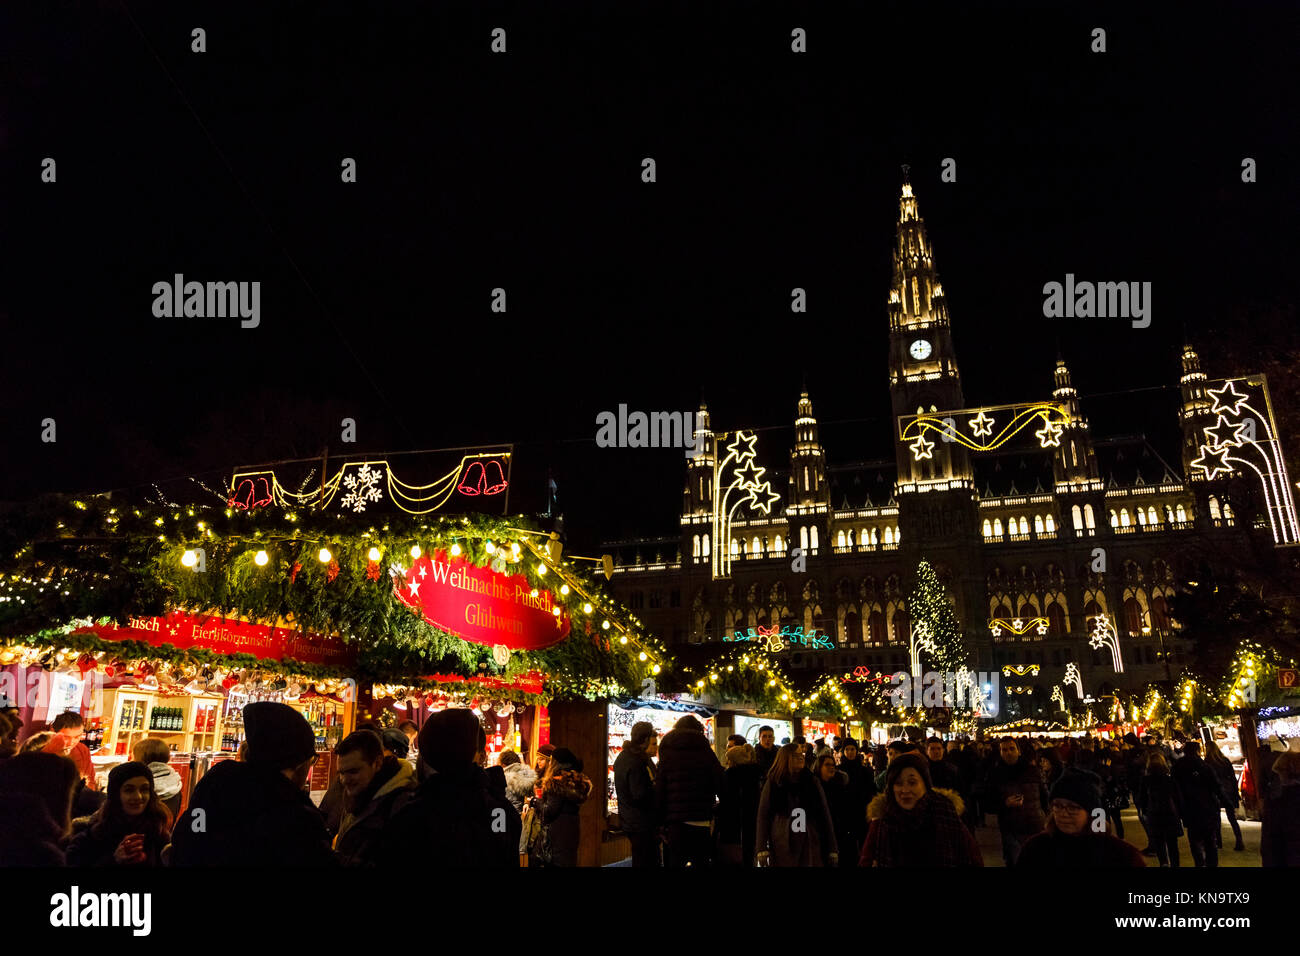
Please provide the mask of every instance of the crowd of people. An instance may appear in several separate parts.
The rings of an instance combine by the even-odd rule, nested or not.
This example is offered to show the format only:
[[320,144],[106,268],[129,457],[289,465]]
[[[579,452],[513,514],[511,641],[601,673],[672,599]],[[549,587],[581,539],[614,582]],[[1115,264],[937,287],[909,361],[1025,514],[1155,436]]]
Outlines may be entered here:
[[[1144,865],[1148,855],[1164,866],[1180,866],[1179,840],[1185,836],[1194,866],[1217,866],[1226,819],[1238,853],[1245,849],[1235,811],[1240,799],[1235,771],[1216,745],[1197,741],[1124,738],[949,740],[914,736],[863,749],[855,739],[777,742],[772,727],[760,727],[757,746],[733,735],[720,762],[698,718],[686,714],[661,740],[651,723],[635,723],[613,768],[619,815],[610,824],[629,838],[633,867],[983,866],[976,831],[995,817],[1004,864],[1021,869]],[[318,755],[314,733],[300,713],[283,704],[259,701],[244,708],[246,741],[237,758],[217,763],[199,780],[182,811],[182,785],[164,740],[143,739],[98,789],[78,714],[60,714],[49,730],[18,745],[20,725],[0,712],[0,865],[177,867],[225,865],[378,867],[423,862],[463,867],[578,866],[582,858],[580,813],[596,789],[572,750],[541,746],[530,764],[509,750],[488,766],[485,732],[475,712],[458,708],[435,713],[419,728],[409,721],[393,729],[364,724],[336,745],[337,773],[318,807],[305,789]],[[1261,843],[1263,866],[1300,866],[1300,752],[1279,754],[1267,774]],[[1121,813],[1132,802],[1150,844],[1143,850],[1125,840]]]
[[[778,747],[772,727],[760,727],[757,746],[733,735],[719,762],[698,719],[686,715],[658,742],[652,724],[637,723],[613,767],[620,826],[632,843],[632,866],[983,866],[975,831],[994,817],[1007,867],[1144,866],[1148,855],[1164,866],[1180,866],[1179,838],[1186,835],[1193,865],[1217,867],[1224,810],[1238,853],[1245,849],[1236,812],[1240,799],[1235,769],[1216,745],[1176,737],[1172,742],[1129,734],[1120,742],[1089,735],[1054,743],[1045,738],[1011,737],[977,741],[905,738],[864,750],[853,739],[808,742],[799,737]],[[1272,762],[1260,852],[1264,866],[1300,866],[1300,754],[1287,752]],[[1125,840],[1121,812],[1133,804],[1150,843],[1142,850]]]

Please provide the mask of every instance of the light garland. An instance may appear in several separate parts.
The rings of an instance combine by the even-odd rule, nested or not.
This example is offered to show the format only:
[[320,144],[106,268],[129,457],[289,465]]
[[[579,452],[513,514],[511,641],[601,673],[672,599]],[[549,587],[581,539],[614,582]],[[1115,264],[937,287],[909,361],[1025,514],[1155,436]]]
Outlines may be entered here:
[[[933,442],[925,440],[926,433],[936,434],[944,442],[954,442],[976,452],[987,452],[1001,447],[1035,421],[1043,421],[1043,427],[1036,432],[1041,448],[1058,447],[1063,428],[1071,422],[1067,407],[1055,401],[994,406],[978,409],[962,409],[903,416],[899,419],[899,441],[909,445],[915,460],[932,457]],[[992,434],[996,421],[988,412],[1010,412],[1010,418],[997,434]],[[974,434],[971,438],[954,425],[957,417],[968,417],[967,426]]]

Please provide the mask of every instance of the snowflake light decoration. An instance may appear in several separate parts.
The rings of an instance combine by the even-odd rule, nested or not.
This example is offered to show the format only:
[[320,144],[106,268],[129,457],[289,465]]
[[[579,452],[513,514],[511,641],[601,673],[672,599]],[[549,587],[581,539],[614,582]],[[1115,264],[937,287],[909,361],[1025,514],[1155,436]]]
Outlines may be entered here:
[[348,491],[341,501],[340,508],[350,508],[355,513],[364,512],[367,503],[382,501],[383,491],[377,486],[383,472],[373,468],[367,463],[345,476],[343,482]]

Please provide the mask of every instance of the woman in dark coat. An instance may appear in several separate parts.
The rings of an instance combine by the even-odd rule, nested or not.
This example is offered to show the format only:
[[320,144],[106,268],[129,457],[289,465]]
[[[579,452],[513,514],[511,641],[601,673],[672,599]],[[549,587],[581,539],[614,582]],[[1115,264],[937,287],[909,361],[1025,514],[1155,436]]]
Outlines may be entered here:
[[[814,761],[812,772],[823,788],[831,815],[837,846],[847,854],[851,851],[856,853],[860,844],[852,831],[854,824],[854,795],[848,774],[838,769],[832,752],[828,750],[818,755]],[[865,807],[863,807],[863,824],[865,828]],[[839,865],[846,865],[842,856]]]
[[[1205,760],[1218,781],[1223,798],[1223,806],[1236,840],[1234,851],[1241,851],[1245,849],[1239,823],[1235,814],[1240,803],[1240,796],[1235,768],[1214,741],[1206,743]],[[1223,845],[1220,837],[1219,846]]]
[[170,813],[156,795],[152,770],[144,764],[132,761],[115,767],[109,774],[106,801],[95,814],[72,821],[72,836],[67,848],[68,866],[91,867],[132,866],[159,866],[163,848],[168,844],[172,820]]
[[916,753],[905,753],[895,758],[888,769],[883,793],[873,799],[868,809],[870,824],[859,862],[861,867],[978,867],[984,865],[979,848],[969,830],[960,819],[965,803],[956,792],[932,789],[929,760]]
[[1265,799],[1261,830],[1261,854],[1263,867],[1300,867],[1300,753],[1288,752],[1277,757],[1272,768],[1279,781],[1277,788]]
[[758,808],[763,778],[753,746],[747,743],[727,748],[723,788],[717,811],[719,858],[723,865],[749,867],[754,866]]
[[1166,758],[1158,750],[1148,757],[1147,769],[1139,789],[1138,802],[1151,847],[1155,850],[1161,866],[1180,867],[1178,841],[1183,832],[1182,823],[1182,800],[1177,785],[1171,776]]
[[838,852],[832,819],[821,785],[805,765],[802,746],[788,743],[779,750],[760,795],[756,836],[756,857],[760,866],[838,866]]
[[540,859],[541,864],[562,867],[577,867],[580,833],[579,813],[582,805],[591,794],[593,787],[591,780],[582,773],[582,761],[566,748],[558,748],[550,758],[542,784],[541,821],[546,830],[544,839],[549,847],[550,860]]

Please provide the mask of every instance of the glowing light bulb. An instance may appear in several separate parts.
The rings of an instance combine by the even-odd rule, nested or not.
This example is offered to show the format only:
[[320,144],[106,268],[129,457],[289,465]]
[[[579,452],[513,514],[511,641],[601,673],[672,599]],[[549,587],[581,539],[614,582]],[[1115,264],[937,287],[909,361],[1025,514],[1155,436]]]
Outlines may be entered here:
[[645,652],[640,652],[639,657],[639,661],[645,661],[649,658]]
[[454,557],[460,555],[461,549],[458,543],[453,543],[450,550],[450,554]]
[[372,547],[369,549],[368,556],[369,560],[373,562],[377,562],[380,560],[381,554],[377,547]]
[[547,572],[547,567],[543,564],[539,564],[537,568],[537,572],[539,576],[544,576]]
[[182,564],[187,567],[194,567],[197,563],[197,555],[195,551],[191,550],[186,550],[182,557]]
[[610,627],[610,621],[606,620],[602,622],[602,629],[608,630]]
[[551,609],[554,616],[559,617],[561,613],[559,606],[555,606]]
[[584,613],[590,614],[593,610],[593,606],[589,603],[584,603],[583,608]]
[[661,669],[660,665],[656,664],[652,667],[652,673],[656,674],[660,674]]
[[322,548],[319,553],[318,557],[321,563],[328,563],[332,558],[331,552],[326,548]]
[[490,555],[496,553],[496,547],[494,543],[490,539],[486,543],[485,548],[486,552]]
[[566,584],[561,586],[560,591],[561,595],[567,596],[570,592],[570,587]]
[[511,551],[513,556],[518,557],[521,552],[520,545],[516,542],[511,544]]
[[254,557],[255,563],[259,566],[265,566],[269,560],[269,556],[265,550],[259,550]]
[[625,645],[628,643],[628,639],[625,635],[620,638],[620,644]]
[[410,554],[413,559],[418,559],[421,555],[421,549],[419,545],[415,543],[410,550]]

